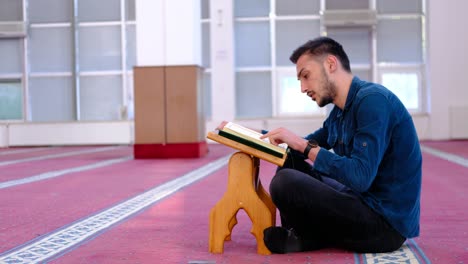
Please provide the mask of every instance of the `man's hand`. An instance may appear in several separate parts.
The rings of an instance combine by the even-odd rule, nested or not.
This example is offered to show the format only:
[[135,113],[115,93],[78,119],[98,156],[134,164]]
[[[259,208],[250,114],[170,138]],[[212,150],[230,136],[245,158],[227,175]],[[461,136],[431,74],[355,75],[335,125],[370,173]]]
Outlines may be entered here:
[[262,139],[265,138],[269,138],[270,142],[275,145],[285,143],[291,148],[301,152],[304,150],[307,144],[307,140],[303,138],[284,128],[279,128],[271,131],[261,137]]

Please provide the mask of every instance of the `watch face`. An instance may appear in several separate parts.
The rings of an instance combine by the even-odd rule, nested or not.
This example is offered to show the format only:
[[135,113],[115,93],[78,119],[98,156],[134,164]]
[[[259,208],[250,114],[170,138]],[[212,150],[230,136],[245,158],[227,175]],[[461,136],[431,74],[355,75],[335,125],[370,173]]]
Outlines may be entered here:
[[316,140],[312,139],[310,139],[309,142],[313,148],[318,147],[318,142]]

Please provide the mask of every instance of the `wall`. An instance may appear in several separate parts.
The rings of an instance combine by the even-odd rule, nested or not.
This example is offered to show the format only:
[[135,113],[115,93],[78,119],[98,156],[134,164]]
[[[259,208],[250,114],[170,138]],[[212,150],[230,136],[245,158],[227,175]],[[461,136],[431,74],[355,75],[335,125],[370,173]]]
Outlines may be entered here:
[[468,46],[468,34],[466,34],[466,28],[467,20],[466,11],[468,7],[468,1],[458,0],[449,0],[445,1],[429,0],[428,3],[429,10],[428,23],[428,40],[429,44],[428,51],[429,60],[428,79],[430,90],[430,96],[429,101],[431,106],[430,111],[428,129],[426,138],[431,139],[468,138],[468,94],[468,53],[465,51]]

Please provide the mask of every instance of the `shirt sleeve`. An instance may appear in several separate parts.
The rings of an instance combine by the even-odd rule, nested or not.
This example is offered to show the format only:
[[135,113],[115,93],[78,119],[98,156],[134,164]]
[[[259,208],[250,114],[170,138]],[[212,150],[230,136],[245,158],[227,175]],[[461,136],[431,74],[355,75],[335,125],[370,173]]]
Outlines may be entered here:
[[345,131],[353,138],[352,143],[352,149],[349,156],[341,156],[323,149],[320,150],[314,163],[315,169],[333,178],[354,190],[359,192],[363,192],[369,189],[375,177],[389,141],[389,126],[391,111],[391,105],[388,99],[382,94],[374,93],[366,96],[356,103],[358,104],[355,109],[356,127],[349,131]]

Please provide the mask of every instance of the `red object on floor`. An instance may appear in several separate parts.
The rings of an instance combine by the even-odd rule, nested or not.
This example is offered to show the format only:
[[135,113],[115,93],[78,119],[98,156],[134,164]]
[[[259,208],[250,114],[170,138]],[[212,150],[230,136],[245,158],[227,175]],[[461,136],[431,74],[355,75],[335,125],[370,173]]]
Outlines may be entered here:
[[208,151],[207,142],[196,142],[194,143],[181,143],[159,144],[134,144],[134,155],[135,159],[145,159],[168,158],[197,158],[202,157],[206,155]]

